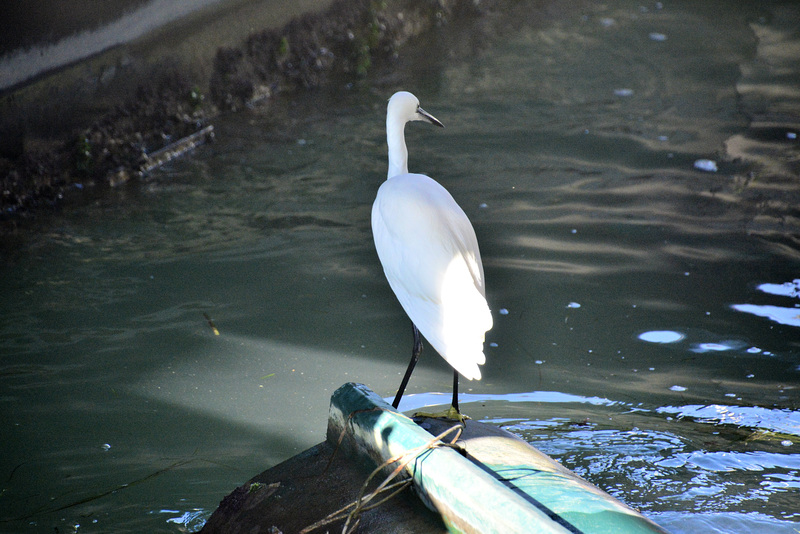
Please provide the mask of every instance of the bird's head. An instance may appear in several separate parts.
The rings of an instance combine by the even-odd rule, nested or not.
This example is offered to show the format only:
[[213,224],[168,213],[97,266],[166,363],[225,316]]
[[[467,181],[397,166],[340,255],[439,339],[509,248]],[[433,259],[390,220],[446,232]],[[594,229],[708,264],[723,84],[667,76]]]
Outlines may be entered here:
[[440,121],[420,107],[419,101],[411,92],[401,91],[394,94],[389,100],[387,112],[387,116],[403,123],[411,121],[425,121],[440,127],[445,127]]

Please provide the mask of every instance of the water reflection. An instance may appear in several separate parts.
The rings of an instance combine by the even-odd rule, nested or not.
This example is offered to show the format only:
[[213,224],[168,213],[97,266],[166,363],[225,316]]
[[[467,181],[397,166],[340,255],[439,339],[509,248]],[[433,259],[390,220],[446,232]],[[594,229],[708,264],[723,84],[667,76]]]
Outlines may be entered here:
[[791,297],[796,297],[800,296],[800,279],[795,279],[795,280],[781,284],[768,283],[764,283],[757,286],[757,289],[766,293],[776,295]]
[[781,324],[793,326],[800,326],[800,309],[796,308],[788,308],[766,305],[735,304],[730,307],[735,310],[742,312],[747,313],[761,317],[765,317],[771,320]]
[[[770,305],[740,304],[734,304],[730,307],[737,311],[747,313],[761,317],[765,317],[778,323],[791,326],[800,326],[800,305],[795,304],[792,308]],[[758,290],[770,294],[789,297],[797,297],[800,290],[800,280],[792,280],[794,281],[781,284],[764,283],[757,286]]]

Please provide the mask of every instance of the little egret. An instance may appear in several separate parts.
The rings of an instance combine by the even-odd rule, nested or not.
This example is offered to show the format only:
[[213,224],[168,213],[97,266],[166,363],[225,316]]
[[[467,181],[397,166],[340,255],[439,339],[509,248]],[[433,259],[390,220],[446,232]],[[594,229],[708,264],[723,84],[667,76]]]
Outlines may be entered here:
[[409,92],[397,92],[389,100],[387,111],[388,178],[379,188],[372,210],[371,220],[375,246],[389,284],[412,322],[414,340],[411,360],[392,405],[397,408],[422,349],[420,332],[433,347],[454,369],[452,408],[458,414],[458,373],[470,379],[481,379],[480,365],[486,363],[483,348],[485,332],[492,328],[493,321],[485,297],[484,273],[475,232],[467,216],[444,187],[426,175],[408,173],[408,153],[404,136],[405,124],[410,121],[425,121],[443,128],[442,123],[421,108],[418,99]]

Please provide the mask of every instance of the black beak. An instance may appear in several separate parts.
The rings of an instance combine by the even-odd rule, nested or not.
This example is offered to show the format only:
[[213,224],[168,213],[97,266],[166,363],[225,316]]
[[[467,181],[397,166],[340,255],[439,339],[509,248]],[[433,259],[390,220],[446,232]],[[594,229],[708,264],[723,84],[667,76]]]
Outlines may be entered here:
[[422,109],[421,107],[418,107],[417,112],[423,120],[427,121],[434,125],[444,128],[444,125],[440,121],[430,114]]

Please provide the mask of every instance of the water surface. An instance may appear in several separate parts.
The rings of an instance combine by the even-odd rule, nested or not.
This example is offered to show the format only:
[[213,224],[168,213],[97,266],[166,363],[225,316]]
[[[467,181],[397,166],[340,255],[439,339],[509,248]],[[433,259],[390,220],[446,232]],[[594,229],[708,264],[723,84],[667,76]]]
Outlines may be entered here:
[[[798,9],[791,4],[741,3],[734,14],[719,4],[617,2],[565,11],[523,2],[535,23],[506,24],[503,34],[475,44],[474,58],[417,57],[398,76],[446,126],[444,130],[409,124],[410,168],[441,180],[471,217],[481,245],[495,326],[488,336],[483,381],[464,383],[463,410],[474,418],[504,426],[673,532],[795,532],[800,522],[796,497],[800,481],[800,332],[796,323],[800,269],[796,219],[772,200],[754,204],[753,194],[793,187],[793,182],[758,181],[758,174],[786,172],[798,147],[781,115],[800,106],[787,88],[800,77],[796,61],[777,52],[797,46]],[[363,382],[385,397],[393,395],[410,352],[410,326],[383,277],[371,240],[369,209],[386,167],[383,125],[386,99],[397,86],[371,79],[347,89],[276,100],[272,107],[219,118],[216,142],[136,183],[52,219],[4,258],[0,280],[0,410],[4,427],[0,531],[177,532],[197,530],[222,497],[255,474],[324,439],[329,395],[345,381]],[[451,373],[443,360],[427,349],[409,387],[403,409],[446,402]],[[698,158],[717,161],[716,173],[693,167]],[[457,43],[431,43],[451,52]]]

